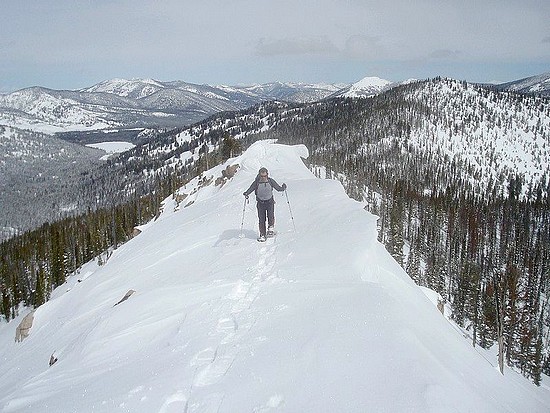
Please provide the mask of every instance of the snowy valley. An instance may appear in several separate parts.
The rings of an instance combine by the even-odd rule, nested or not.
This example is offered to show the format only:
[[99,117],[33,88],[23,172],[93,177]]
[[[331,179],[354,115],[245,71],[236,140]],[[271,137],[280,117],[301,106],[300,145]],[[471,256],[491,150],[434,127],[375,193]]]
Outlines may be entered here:
[[[102,165],[99,159],[104,152],[58,139],[49,135],[36,132],[24,131],[10,127],[0,126],[0,242],[13,235],[36,227],[41,224],[74,212],[83,210],[82,200],[78,195],[82,193],[82,186],[91,185],[87,177],[90,171]],[[84,209],[90,205],[87,201]]]
[[[22,310],[15,320],[0,325],[0,407],[3,412],[114,412],[267,412],[271,411],[312,412],[324,411],[451,412],[545,412],[550,404],[550,392],[546,386],[536,387],[511,369],[502,377],[494,363],[473,347],[433,305],[377,240],[376,217],[364,210],[364,203],[349,199],[338,181],[317,179],[300,160],[309,154],[304,145],[288,146],[259,141],[243,154],[207,171],[165,200],[161,216],[140,228],[143,232],[115,250],[103,266],[91,261],[54,291],[49,301],[36,309],[30,334],[21,342],[14,342],[17,325],[28,312]],[[244,200],[242,192],[256,176],[259,166],[267,166],[272,177],[288,184],[289,205],[281,194],[276,194],[277,237],[261,245],[255,241],[257,226],[254,204],[244,204],[244,226],[240,228]],[[216,182],[228,165],[240,165],[234,178]]]

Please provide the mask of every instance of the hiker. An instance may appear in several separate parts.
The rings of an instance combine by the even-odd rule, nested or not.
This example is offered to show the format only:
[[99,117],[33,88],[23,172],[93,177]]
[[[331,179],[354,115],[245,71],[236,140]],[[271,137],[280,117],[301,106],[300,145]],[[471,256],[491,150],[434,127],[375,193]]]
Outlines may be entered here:
[[[257,206],[259,221],[259,229],[260,235],[257,241],[264,242],[268,236],[274,236],[274,225],[275,221],[274,212],[274,206],[275,202],[273,196],[273,188],[280,192],[285,191],[287,187],[284,182],[281,187],[275,180],[268,176],[268,170],[263,166],[259,171],[258,175],[254,181],[247,190],[242,194],[247,198],[253,192],[255,192],[257,202]],[[268,222],[268,228],[266,233],[266,217]]]

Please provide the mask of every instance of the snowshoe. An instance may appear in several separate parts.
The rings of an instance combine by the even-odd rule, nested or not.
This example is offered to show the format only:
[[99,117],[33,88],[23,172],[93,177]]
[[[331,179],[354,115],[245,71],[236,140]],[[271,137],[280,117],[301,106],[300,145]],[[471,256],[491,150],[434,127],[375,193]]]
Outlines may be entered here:
[[262,235],[258,237],[257,240],[259,242],[265,242],[266,240],[266,236]]

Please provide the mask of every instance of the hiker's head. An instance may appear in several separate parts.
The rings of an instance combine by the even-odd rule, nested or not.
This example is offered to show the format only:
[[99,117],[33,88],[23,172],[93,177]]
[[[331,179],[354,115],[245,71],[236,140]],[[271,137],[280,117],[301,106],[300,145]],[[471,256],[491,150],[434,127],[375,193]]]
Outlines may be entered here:
[[268,170],[264,167],[262,167],[261,169],[260,167],[259,174],[260,178],[267,178],[268,174]]

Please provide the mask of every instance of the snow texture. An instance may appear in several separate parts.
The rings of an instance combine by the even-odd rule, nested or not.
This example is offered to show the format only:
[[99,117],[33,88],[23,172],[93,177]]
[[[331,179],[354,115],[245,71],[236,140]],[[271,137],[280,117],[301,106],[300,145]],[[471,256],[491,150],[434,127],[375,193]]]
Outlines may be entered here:
[[135,145],[131,143],[127,142],[119,141],[112,141],[110,142],[104,142],[86,145],[86,146],[98,149],[105,151],[108,154],[100,158],[100,159],[104,160],[108,159],[111,155],[120,153],[131,149],[135,147]]
[[[143,232],[116,250],[102,267],[91,261],[53,293],[52,299],[36,310],[30,335],[21,343],[14,343],[15,329],[27,311],[11,322],[0,326],[0,412],[278,412],[547,412],[550,405],[549,389],[535,386],[510,370],[503,376],[456,331],[376,240],[376,218],[364,210],[361,203],[349,199],[338,181],[316,179],[299,158],[307,156],[307,149],[259,141],[237,158],[218,166],[178,191],[188,195],[181,205],[169,197],[158,220],[142,227]],[[296,226],[294,230],[285,195],[276,193],[277,237],[257,244],[257,221],[254,203],[246,204],[242,195],[262,165],[268,168],[272,177],[286,184]],[[210,176],[218,177],[227,165],[239,163],[237,175],[222,186],[208,184]],[[136,291],[125,301],[113,306],[130,290]],[[241,232],[243,204],[245,208],[245,225]],[[58,362],[48,366],[52,354]]]
[[336,96],[342,97],[355,98],[363,98],[372,96],[376,95],[389,88],[392,84],[392,82],[376,77],[366,77],[353,84],[348,88],[343,91],[339,92]]

